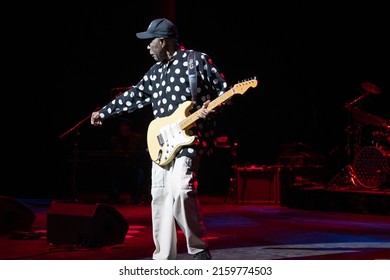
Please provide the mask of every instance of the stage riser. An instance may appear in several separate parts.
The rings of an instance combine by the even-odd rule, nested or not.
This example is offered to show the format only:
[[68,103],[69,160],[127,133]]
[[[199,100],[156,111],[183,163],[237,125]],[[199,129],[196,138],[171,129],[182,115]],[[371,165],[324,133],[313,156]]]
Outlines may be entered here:
[[291,208],[326,211],[330,211],[354,213],[359,213],[379,215],[390,215],[390,193],[357,190],[351,191],[334,191],[323,189],[314,190],[297,188],[295,189],[289,189],[286,194],[286,199],[284,202],[284,206]]

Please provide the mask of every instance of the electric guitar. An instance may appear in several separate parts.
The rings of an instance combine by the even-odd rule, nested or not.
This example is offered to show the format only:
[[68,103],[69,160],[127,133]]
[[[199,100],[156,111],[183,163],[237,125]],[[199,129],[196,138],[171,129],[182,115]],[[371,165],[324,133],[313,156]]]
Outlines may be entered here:
[[[189,134],[189,130],[200,117],[200,109],[191,114],[189,112],[193,105],[193,101],[185,101],[179,105],[172,115],[165,117],[155,119],[151,121],[148,127],[147,138],[147,144],[149,153],[152,160],[160,166],[165,166],[171,162],[182,147],[193,144],[197,137]],[[210,111],[220,104],[236,94],[243,94],[251,87],[256,87],[258,83],[256,79],[253,79],[236,84],[230,89],[210,102],[207,108]]]

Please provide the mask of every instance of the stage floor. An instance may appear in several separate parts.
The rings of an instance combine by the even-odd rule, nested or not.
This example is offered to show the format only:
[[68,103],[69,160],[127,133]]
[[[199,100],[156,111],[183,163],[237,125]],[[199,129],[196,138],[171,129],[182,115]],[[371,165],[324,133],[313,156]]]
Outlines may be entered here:
[[[278,204],[262,204],[240,205],[227,202],[225,196],[213,195],[201,195],[200,199],[208,232],[208,237],[213,258],[217,260],[241,260],[245,259],[258,260],[294,259],[313,260],[355,260],[390,259],[390,216],[386,215],[365,213],[350,213],[336,209],[327,210],[315,209],[299,209],[296,204],[289,207]],[[48,211],[52,202],[50,199],[24,199],[19,200],[31,209],[36,216],[31,230],[24,232],[14,232],[0,236],[0,259],[10,260],[125,260],[150,259],[154,248],[151,232],[151,212],[150,205],[104,204],[118,211],[128,223],[128,229],[125,235],[123,243],[102,246],[97,248],[85,246],[78,244],[50,244],[47,239],[47,223]],[[193,259],[186,251],[186,246],[182,232],[178,228],[178,259],[186,260]],[[97,204],[91,202],[85,203],[78,207]]]

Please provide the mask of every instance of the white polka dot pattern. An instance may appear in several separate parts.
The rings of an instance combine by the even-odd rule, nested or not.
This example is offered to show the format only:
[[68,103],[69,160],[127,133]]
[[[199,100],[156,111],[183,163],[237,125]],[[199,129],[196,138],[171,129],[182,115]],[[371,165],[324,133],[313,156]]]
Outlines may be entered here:
[[[177,50],[170,61],[155,63],[143,76],[139,83],[123,93],[117,96],[99,111],[101,119],[105,119],[117,114],[126,113],[130,113],[145,106],[152,105],[154,118],[166,117],[173,113],[182,102],[193,99],[190,89],[188,75],[188,66],[187,57],[190,50]],[[230,84],[225,80],[224,76],[213,63],[211,59],[207,54],[199,52],[195,52],[196,62],[196,69],[198,78],[194,110],[198,108],[207,100],[212,100],[229,88]],[[199,119],[192,129],[192,133],[198,137],[195,146],[182,149],[178,155],[209,154],[212,152],[212,148],[215,122],[212,120],[207,120]]]

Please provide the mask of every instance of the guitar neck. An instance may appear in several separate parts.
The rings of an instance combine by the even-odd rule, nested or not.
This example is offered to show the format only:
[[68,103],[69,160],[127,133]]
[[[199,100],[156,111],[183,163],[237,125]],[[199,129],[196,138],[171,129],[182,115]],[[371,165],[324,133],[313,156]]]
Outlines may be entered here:
[[[207,110],[210,111],[217,107],[220,104],[227,100],[237,92],[234,91],[234,87],[227,91],[223,94],[219,96],[209,103]],[[179,123],[180,128],[182,129],[186,129],[192,126],[200,117],[200,111],[203,109],[201,108],[195,112],[188,116],[183,120]]]

